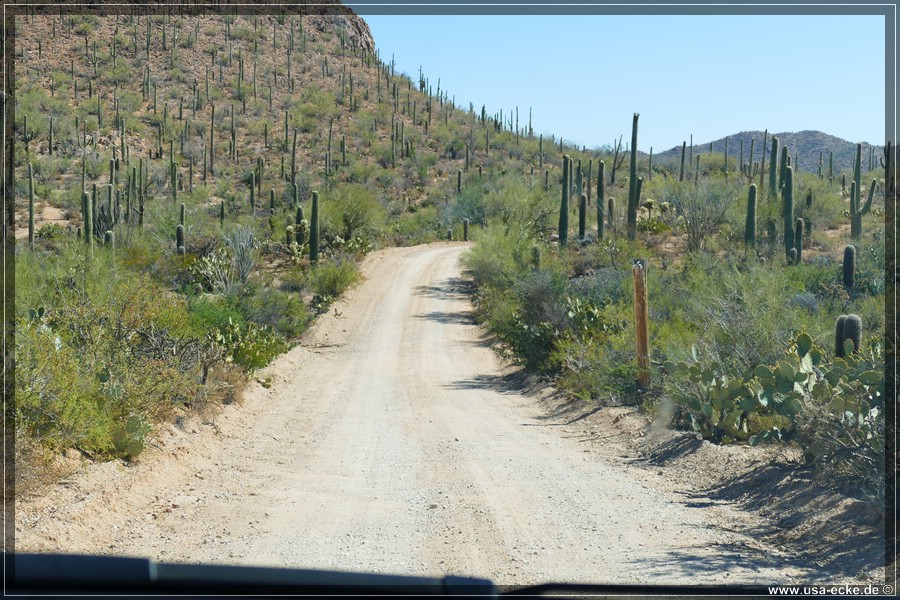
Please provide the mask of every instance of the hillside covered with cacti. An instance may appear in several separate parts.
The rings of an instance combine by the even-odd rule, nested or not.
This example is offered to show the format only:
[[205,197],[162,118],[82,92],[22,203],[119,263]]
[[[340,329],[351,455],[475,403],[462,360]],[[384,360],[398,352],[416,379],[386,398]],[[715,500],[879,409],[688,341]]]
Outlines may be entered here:
[[297,342],[313,320],[358,279],[357,260],[375,248],[471,237],[474,244],[466,258],[477,314],[502,355],[587,403],[640,405],[647,415],[719,443],[777,443],[795,446],[819,478],[870,498],[884,497],[885,383],[885,205],[894,196],[892,149],[856,149],[849,167],[834,160],[832,147],[802,148],[801,166],[814,157],[820,169],[797,169],[797,148],[766,132],[760,142],[683,147],[659,156],[639,154],[639,115],[621,115],[631,142],[591,152],[536,133],[537,125],[508,112],[455,105],[435,74],[402,74],[381,58],[364,21],[338,5],[315,13],[242,14],[181,6],[60,13],[58,7],[30,6],[16,17],[14,103],[6,102],[9,160],[3,179],[10,202],[5,220],[15,259],[15,388],[18,449],[36,456],[73,447],[96,459],[137,457],[161,421],[235,400],[248,377]]
[[[780,142],[792,149],[792,158],[795,169],[833,178],[837,174],[851,171],[854,167],[855,156],[857,144],[823,132],[805,130],[807,131],[771,133],[767,131],[744,131],[709,142],[696,143],[691,136],[684,142],[692,146],[691,150],[720,153],[724,155],[726,151],[738,157],[738,163],[758,170],[761,163],[761,150],[773,136],[778,137]],[[868,172],[883,168],[883,148],[872,145],[866,142],[860,142],[862,153],[862,168]],[[680,157],[681,145],[657,153],[660,158],[671,164]]]

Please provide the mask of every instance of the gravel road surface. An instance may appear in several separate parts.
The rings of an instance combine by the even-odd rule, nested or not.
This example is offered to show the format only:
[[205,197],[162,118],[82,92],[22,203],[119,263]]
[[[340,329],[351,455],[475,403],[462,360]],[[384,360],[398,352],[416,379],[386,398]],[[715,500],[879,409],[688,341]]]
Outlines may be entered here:
[[603,459],[543,413],[533,398],[510,389],[502,375],[507,373],[473,320],[458,261],[467,244],[442,243],[377,251],[364,261],[365,280],[323,315],[298,346],[257,375],[272,380],[269,388],[253,383],[240,404],[229,406],[211,422],[191,421],[160,433],[159,446],[130,466],[120,462],[92,465],[41,496],[21,500],[17,508],[17,548],[21,551],[89,552],[151,557],[157,560],[247,564],[427,575],[457,574],[490,578],[500,585],[551,581],[637,583],[784,583],[808,578],[811,571],[723,524],[741,519],[734,507],[697,505],[653,485],[646,470]]

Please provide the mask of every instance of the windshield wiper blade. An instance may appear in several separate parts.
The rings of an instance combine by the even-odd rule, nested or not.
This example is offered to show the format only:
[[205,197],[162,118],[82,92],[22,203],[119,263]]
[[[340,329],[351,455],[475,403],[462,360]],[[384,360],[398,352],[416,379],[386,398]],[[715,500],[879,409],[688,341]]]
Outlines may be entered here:
[[383,574],[301,569],[199,564],[158,563],[149,559],[111,556],[16,554],[5,554],[7,571],[14,575],[7,583],[7,592],[50,593],[116,593],[253,595],[266,594],[352,594],[431,595],[467,595],[496,598],[497,592],[493,582],[483,579],[452,576],[437,578]]
[[698,586],[678,585],[549,583],[499,588],[490,580],[466,577],[448,576],[440,578],[352,572],[206,564],[158,563],[150,559],[109,556],[13,553],[4,555],[8,573],[14,574],[7,582],[7,593],[90,594],[214,594],[223,596],[273,594],[310,594],[323,595],[346,594],[443,595],[494,598],[501,596],[536,596],[574,597],[590,595],[692,595],[768,596],[768,587],[747,585]]
[[507,589],[501,592],[500,596],[539,596],[543,595],[568,597],[572,594],[596,595],[601,594],[624,595],[653,595],[696,596],[719,595],[748,596],[769,596],[769,587],[757,585],[663,585],[639,584],[591,584],[569,583],[554,583],[550,582]]

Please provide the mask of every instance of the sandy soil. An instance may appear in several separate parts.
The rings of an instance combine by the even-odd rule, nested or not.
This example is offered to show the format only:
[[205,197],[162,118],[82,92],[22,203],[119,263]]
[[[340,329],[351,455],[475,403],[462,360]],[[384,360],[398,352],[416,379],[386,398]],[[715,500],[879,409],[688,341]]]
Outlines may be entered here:
[[[76,224],[65,217],[65,212],[61,209],[48,203],[35,202],[35,232],[39,231],[41,227],[47,224],[56,224],[64,228]],[[16,212],[17,224],[15,231],[15,236],[16,240],[27,239],[28,235],[28,213],[27,206],[25,210],[21,210]]]
[[[213,419],[186,419],[160,430],[155,446],[134,463],[89,464],[48,491],[18,500],[16,508],[16,550],[100,553],[149,557],[161,561],[247,564],[434,575],[454,574],[487,577],[501,585],[559,581],[637,583],[776,583],[844,580],[853,575],[793,550],[771,535],[772,521],[719,488],[719,496],[696,493],[710,481],[689,477],[710,460],[726,469],[740,461],[737,447],[710,455],[710,445],[674,432],[655,432],[633,409],[577,410],[501,365],[473,318],[458,259],[467,244],[440,243],[375,252],[362,265],[367,279],[322,317],[299,345],[257,375],[271,385],[252,384],[240,405],[229,405]],[[675,468],[684,454],[696,460]]]

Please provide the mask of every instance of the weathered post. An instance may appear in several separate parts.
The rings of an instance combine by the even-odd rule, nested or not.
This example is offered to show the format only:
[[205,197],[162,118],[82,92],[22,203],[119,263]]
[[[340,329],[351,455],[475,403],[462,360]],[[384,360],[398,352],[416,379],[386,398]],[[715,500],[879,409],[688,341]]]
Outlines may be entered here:
[[638,367],[638,384],[640,388],[645,389],[649,386],[649,369],[650,365],[649,356],[648,315],[648,308],[646,292],[646,259],[635,259],[633,263],[634,293],[635,326],[636,336],[636,356]]

